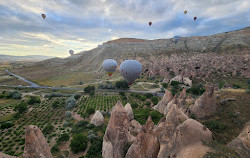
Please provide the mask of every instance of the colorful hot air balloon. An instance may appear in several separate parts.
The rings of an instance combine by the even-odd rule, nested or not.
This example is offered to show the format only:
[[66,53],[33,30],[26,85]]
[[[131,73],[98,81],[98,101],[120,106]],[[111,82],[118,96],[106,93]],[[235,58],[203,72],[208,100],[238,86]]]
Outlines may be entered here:
[[74,53],[74,51],[73,50],[69,50],[70,55],[73,55]]
[[116,61],[112,59],[107,59],[103,61],[102,65],[103,69],[107,72],[110,77],[116,69],[118,65]]
[[194,17],[194,21],[197,20],[197,17]]
[[120,66],[120,70],[119,68],[121,74],[124,78],[129,84],[130,86],[140,75],[142,70],[142,66],[140,62],[136,60],[126,60],[122,62]]
[[180,37],[181,36],[174,36],[173,39],[173,41],[175,44],[179,41]]
[[41,15],[43,18],[44,20],[46,17],[46,15],[45,14],[41,14]]
[[149,26],[153,25],[152,24],[152,22],[149,22]]
[[187,11],[185,9],[184,14],[187,14]]

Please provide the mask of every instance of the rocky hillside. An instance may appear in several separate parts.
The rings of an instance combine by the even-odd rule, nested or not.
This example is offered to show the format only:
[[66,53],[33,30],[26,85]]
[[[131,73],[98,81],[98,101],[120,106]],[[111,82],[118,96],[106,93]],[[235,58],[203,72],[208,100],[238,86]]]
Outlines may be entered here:
[[81,80],[85,81],[84,76],[93,79],[103,75],[103,71],[101,67],[102,61],[108,58],[112,58],[116,60],[120,63],[126,59],[136,59],[142,62],[143,66],[143,73],[147,75],[160,75],[169,78],[170,76],[181,75],[191,78],[195,77],[208,78],[212,75],[224,75],[250,77],[250,70],[248,65],[250,65],[250,57],[249,53],[250,49],[250,26],[241,30],[217,34],[216,35],[208,36],[181,37],[179,41],[175,44],[172,38],[168,39],[147,40],[122,38],[117,40],[107,42],[89,51],[81,52],[79,56],[63,59],[55,58],[36,63],[35,65],[14,70],[17,74],[21,74],[30,79],[46,85],[45,79],[49,84],[49,80],[67,80],[68,85]]

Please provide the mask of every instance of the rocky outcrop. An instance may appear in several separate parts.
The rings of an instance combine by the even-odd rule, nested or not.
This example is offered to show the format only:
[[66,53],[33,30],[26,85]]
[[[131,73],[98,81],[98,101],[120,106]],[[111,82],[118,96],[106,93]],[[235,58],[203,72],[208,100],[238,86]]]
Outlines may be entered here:
[[173,99],[172,93],[166,89],[165,92],[164,96],[163,97],[159,103],[153,107],[153,109],[159,111],[160,113],[164,113],[164,109],[166,108],[168,103]]
[[183,79],[183,83],[188,86],[192,87],[192,80],[188,79],[190,78],[184,77]]
[[131,103],[127,103],[125,106],[125,109],[127,112],[129,119],[132,120],[134,119],[134,116],[132,108],[130,104]]
[[135,136],[140,132],[141,132],[142,128],[142,126],[138,121],[134,120],[132,120],[131,123],[131,127],[129,129],[130,133]]
[[25,145],[23,157],[26,158],[52,158],[52,154],[51,154],[49,145],[46,140],[44,136],[38,127],[34,125],[29,125],[26,127],[25,136]]
[[228,146],[236,151],[240,154],[242,158],[249,158],[250,156],[250,121],[248,121],[245,126],[245,127],[241,133],[240,133],[238,137],[231,141],[227,146]]
[[[201,124],[195,120],[191,119],[189,119],[187,115],[183,113],[181,109],[178,108],[176,104],[174,104],[169,111],[166,117],[166,118],[165,122],[160,123],[157,129],[157,136],[160,143],[160,150],[158,154],[158,158],[172,157],[176,157],[178,155],[190,155],[187,153],[190,153],[190,148],[194,151],[200,151],[199,147],[202,143],[202,140],[209,141],[213,140],[212,139],[212,134],[210,130],[206,128],[207,129],[204,129],[202,124]],[[204,149],[208,149],[209,148],[204,146],[203,150]],[[204,155],[207,152],[203,152]],[[193,157],[197,157],[195,156],[193,155]]]
[[206,92],[205,92],[196,100],[194,104],[190,106],[190,109],[191,111],[196,117],[201,118],[205,117],[206,116],[210,116],[210,115],[215,113],[216,111],[217,106],[216,97],[214,94],[214,87],[211,85],[207,85],[206,90]]
[[184,88],[180,94],[178,98],[177,105],[180,105],[178,106],[184,107],[186,98],[186,89]]
[[131,141],[132,143],[132,136],[131,136],[129,131],[130,123],[129,118],[125,109],[121,103],[122,102],[118,101],[115,106],[111,113],[111,115],[103,140],[102,154],[103,158],[120,158],[124,157],[126,153],[123,153],[126,151],[124,151],[126,147]]
[[153,158],[157,157],[159,149],[160,149],[160,145],[155,132],[154,129],[154,124],[151,118],[152,117],[149,117],[143,129],[138,135],[135,142],[131,145],[126,155],[126,158]]
[[175,104],[177,104],[177,95],[175,95],[172,99],[167,105],[164,109],[163,114],[166,115],[167,115],[168,112],[171,107]]
[[183,79],[181,75],[178,75],[176,76],[170,80],[170,84],[172,81],[176,81],[182,83],[183,81]]
[[100,126],[104,124],[104,118],[100,111],[98,109],[93,116],[90,122],[90,123],[95,125],[96,126]]

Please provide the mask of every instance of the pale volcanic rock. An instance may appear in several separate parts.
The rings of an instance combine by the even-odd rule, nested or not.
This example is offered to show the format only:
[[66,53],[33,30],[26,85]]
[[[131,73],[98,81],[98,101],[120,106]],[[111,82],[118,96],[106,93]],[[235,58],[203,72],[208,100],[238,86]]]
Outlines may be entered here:
[[248,121],[245,126],[243,130],[239,135],[238,137],[233,140],[229,143],[228,143],[227,147],[228,146],[233,149],[240,154],[242,158],[249,158],[250,156],[250,121]]
[[186,98],[186,89],[184,88],[181,92],[178,98],[177,105],[182,106],[180,107],[184,107]]
[[103,158],[121,158],[125,155],[124,151],[127,145],[131,142],[132,142],[132,137],[129,131],[130,123],[129,118],[125,109],[121,103],[122,102],[118,101],[115,106],[111,113],[111,115],[103,140],[102,154]]
[[178,75],[176,76],[170,80],[170,84],[172,81],[176,81],[182,83],[183,81],[183,79],[181,75]]
[[175,95],[172,99],[167,105],[164,109],[163,114],[166,115],[167,115],[168,112],[171,107],[175,104],[177,104],[177,95]]
[[154,128],[154,124],[151,118],[152,117],[149,117],[143,129],[138,135],[135,142],[130,146],[126,155],[126,158],[153,158],[157,157],[159,149],[160,149],[160,145],[155,132],[153,128]]
[[153,109],[159,111],[160,113],[164,113],[164,109],[166,108],[168,103],[173,99],[172,93],[166,89],[165,92],[165,93],[162,99],[158,104],[153,107]]
[[93,116],[90,122],[90,123],[95,125],[96,126],[100,126],[104,124],[104,118],[100,111],[98,109]]
[[188,79],[190,78],[185,77],[184,76],[183,81],[184,84],[189,86],[192,87],[192,80]]
[[142,126],[138,121],[134,120],[132,120],[131,123],[131,128],[130,126],[129,130],[132,135],[137,135],[140,131],[141,133],[142,127]]
[[191,110],[193,114],[199,118],[202,118],[206,116],[210,116],[212,114],[216,112],[217,105],[216,100],[216,96],[214,94],[214,87],[210,85],[209,84],[206,88],[206,92],[205,92],[196,100],[194,104],[190,106],[190,110]]
[[127,112],[129,119],[132,120],[134,119],[134,116],[132,108],[130,104],[131,103],[127,103],[125,106],[125,109]]
[[44,136],[38,127],[34,125],[29,125],[26,127],[25,136],[25,145],[23,157],[26,158],[52,158],[52,154],[51,154],[49,145],[46,140]]

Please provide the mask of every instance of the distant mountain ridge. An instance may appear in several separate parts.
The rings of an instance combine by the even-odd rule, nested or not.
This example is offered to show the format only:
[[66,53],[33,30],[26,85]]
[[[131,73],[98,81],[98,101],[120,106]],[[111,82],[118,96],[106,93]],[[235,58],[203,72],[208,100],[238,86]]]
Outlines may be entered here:
[[56,58],[52,56],[50,56],[36,55],[20,56],[5,55],[1,55],[0,53],[0,61],[41,61],[53,58]]

